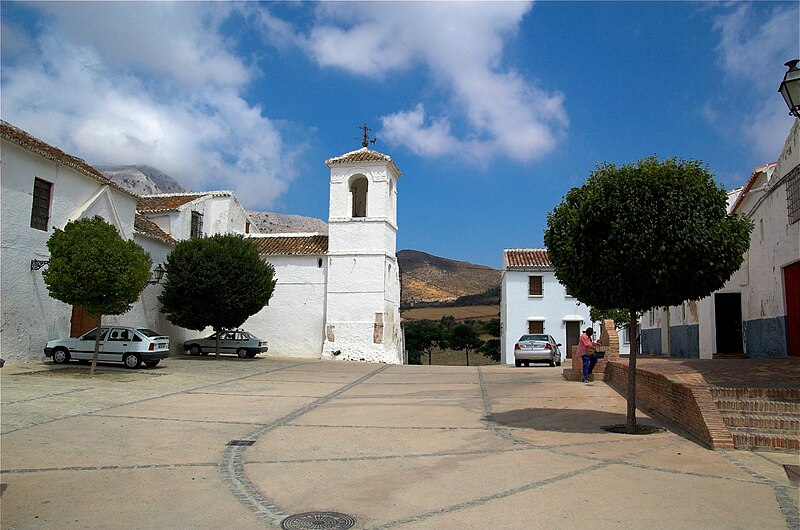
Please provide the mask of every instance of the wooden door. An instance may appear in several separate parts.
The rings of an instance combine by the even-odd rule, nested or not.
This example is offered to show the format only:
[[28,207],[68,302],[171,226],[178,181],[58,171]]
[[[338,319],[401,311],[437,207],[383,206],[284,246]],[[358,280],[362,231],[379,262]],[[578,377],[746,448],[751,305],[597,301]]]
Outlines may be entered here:
[[74,306],[72,308],[71,326],[70,337],[78,337],[98,326],[100,320],[96,317],[90,317],[85,311],[84,307]]
[[740,293],[717,293],[714,295],[715,311],[716,343],[716,353],[728,354],[737,353],[743,353],[741,295]]
[[566,321],[566,341],[565,348],[567,357],[572,357],[572,347],[578,345],[580,337],[581,332],[580,327],[580,322],[574,321]]
[[784,274],[784,296],[786,303],[787,345],[787,352],[790,357],[800,357],[800,262],[798,262],[783,268]]

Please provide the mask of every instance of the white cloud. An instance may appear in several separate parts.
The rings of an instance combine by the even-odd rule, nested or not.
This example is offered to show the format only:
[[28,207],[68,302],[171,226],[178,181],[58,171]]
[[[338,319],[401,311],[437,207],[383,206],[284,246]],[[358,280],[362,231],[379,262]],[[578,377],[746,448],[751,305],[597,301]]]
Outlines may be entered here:
[[[420,102],[411,109],[397,111],[383,116],[381,137],[423,156],[457,155],[470,158],[504,156],[524,161],[540,158],[553,150],[568,124],[562,94],[546,92],[511,68],[501,66],[504,43],[515,34],[532,4],[520,2],[500,3],[399,2],[341,3],[318,3],[314,21],[304,35],[295,31],[290,37],[322,66],[341,68],[349,72],[391,82],[390,73],[415,67],[448,97],[448,107],[432,117],[425,112],[426,102]],[[465,123],[456,131],[453,123]]]
[[[797,44],[800,37],[800,11],[796,3],[791,5],[756,5],[744,4],[734,5],[716,18],[714,26],[720,35],[717,52],[726,77],[726,88],[732,95],[727,97],[738,111],[735,115],[733,127],[740,131],[753,153],[764,163],[774,161],[779,155],[792,121],[782,99],[776,91],[786,69],[782,63],[797,56]],[[718,121],[723,113],[709,106],[704,112],[707,118],[713,117]]]
[[265,117],[259,107],[250,105],[241,94],[254,73],[228,50],[219,30],[224,10],[217,4],[108,3],[78,4],[45,3],[32,5],[46,12],[33,54],[29,49],[22,56],[4,55],[2,98],[3,118],[37,136],[95,165],[144,163],[160,168],[191,189],[233,189],[248,208],[267,208],[275,204],[296,173],[297,149],[288,148],[282,138],[281,124]]

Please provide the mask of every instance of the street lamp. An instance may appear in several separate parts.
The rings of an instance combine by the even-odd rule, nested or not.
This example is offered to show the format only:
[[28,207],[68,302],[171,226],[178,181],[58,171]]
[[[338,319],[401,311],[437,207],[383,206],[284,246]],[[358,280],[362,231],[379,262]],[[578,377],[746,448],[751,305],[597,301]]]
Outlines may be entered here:
[[164,276],[165,270],[160,262],[153,272],[154,279],[148,280],[147,284],[159,284]]
[[783,97],[789,109],[790,114],[796,117],[800,118],[800,70],[797,66],[800,61],[798,58],[784,63],[789,68],[784,77],[779,87],[779,91]]

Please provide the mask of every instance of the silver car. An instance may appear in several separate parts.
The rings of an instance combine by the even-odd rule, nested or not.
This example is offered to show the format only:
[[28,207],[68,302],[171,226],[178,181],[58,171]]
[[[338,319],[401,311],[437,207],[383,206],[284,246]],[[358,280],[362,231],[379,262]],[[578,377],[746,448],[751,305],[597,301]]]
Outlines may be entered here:
[[[241,358],[250,358],[254,357],[259,353],[268,352],[268,341],[254,336],[246,331],[240,330],[221,331],[219,343],[220,353],[235,353]],[[217,334],[215,333],[207,337],[203,338],[191,339],[184,342],[184,350],[189,352],[192,355],[206,355],[216,352],[216,342]]]
[[516,367],[525,366],[529,366],[531,362],[548,362],[551,367],[561,365],[562,360],[560,348],[561,343],[556,343],[552,336],[544,334],[528,334],[521,337],[517,342],[514,350]]
[[[159,364],[160,360],[169,357],[169,337],[160,334],[147,328],[123,326],[101,326],[100,331],[100,337],[98,361],[122,362],[127,368],[137,368],[142,362],[148,367],[154,367]],[[74,338],[52,340],[47,343],[44,349],[45,357],[52,357],[55,363],[65,363],[71,359],[75,359],[83,362],[90,361],[94,354],[97,327],[81,336]]]

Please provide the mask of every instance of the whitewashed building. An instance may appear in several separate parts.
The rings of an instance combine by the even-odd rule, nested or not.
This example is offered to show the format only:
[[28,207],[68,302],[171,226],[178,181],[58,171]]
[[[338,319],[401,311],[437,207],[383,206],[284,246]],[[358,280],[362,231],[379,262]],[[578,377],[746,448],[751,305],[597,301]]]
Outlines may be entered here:
[[4,121],[0,121],[0,166],[2,189],[0,204],[0,256],[2,263],[0,278],[0,354],[4,359],[22,361],[44,358],[43,349],[46,342],[54,338],[65,337],[87,325],[87,318],[81,308],[72,307],[51,298],[42,277],[42,270],[50,259],[46,244],[55,228],[63,228],[70,221],[86,218],[100,217],[115,227],[124,239],[134,239],[134,218],[137,198],[109,180],[84,161],[50,145]]
[[390,157],[365,147],[326,161],[330,171],[330,197],[328,234],[295,234],[253,235],[263,255],[276,269],[277,284],[270,304],[244,324],[245,328],[270,340],[270,352],[279,355],[400,364],[404,361],[400,323],[400,283],[396,252],[397,220],[396,216],[397,182],[401,174]]
[[544,333],[553,336],[556,341],[562,344],[562,351],[564,358],[571,351],[571,347],[577,345],[582,330],[591,325],[588,307],[570,295],[566,288],[555,278],[555,270],[550,262],[546,249],[504,249],[503,254],[501,294],[501,362],[505,364],[514,364],[514,345],[521,335],[532,333]]
[[743,214],[754,223],[750,244],[741,267],[720,290],[697,302],[688,302],[676,307],[656,309],[644,314],[642,326],[642,352],[684,357],[713,358],[715,354],[728,355],[743,354],[750,358],[800,356],[800,119],[795,121],[778,161],[756,168],[748,181],[729,207],[730,212]]

